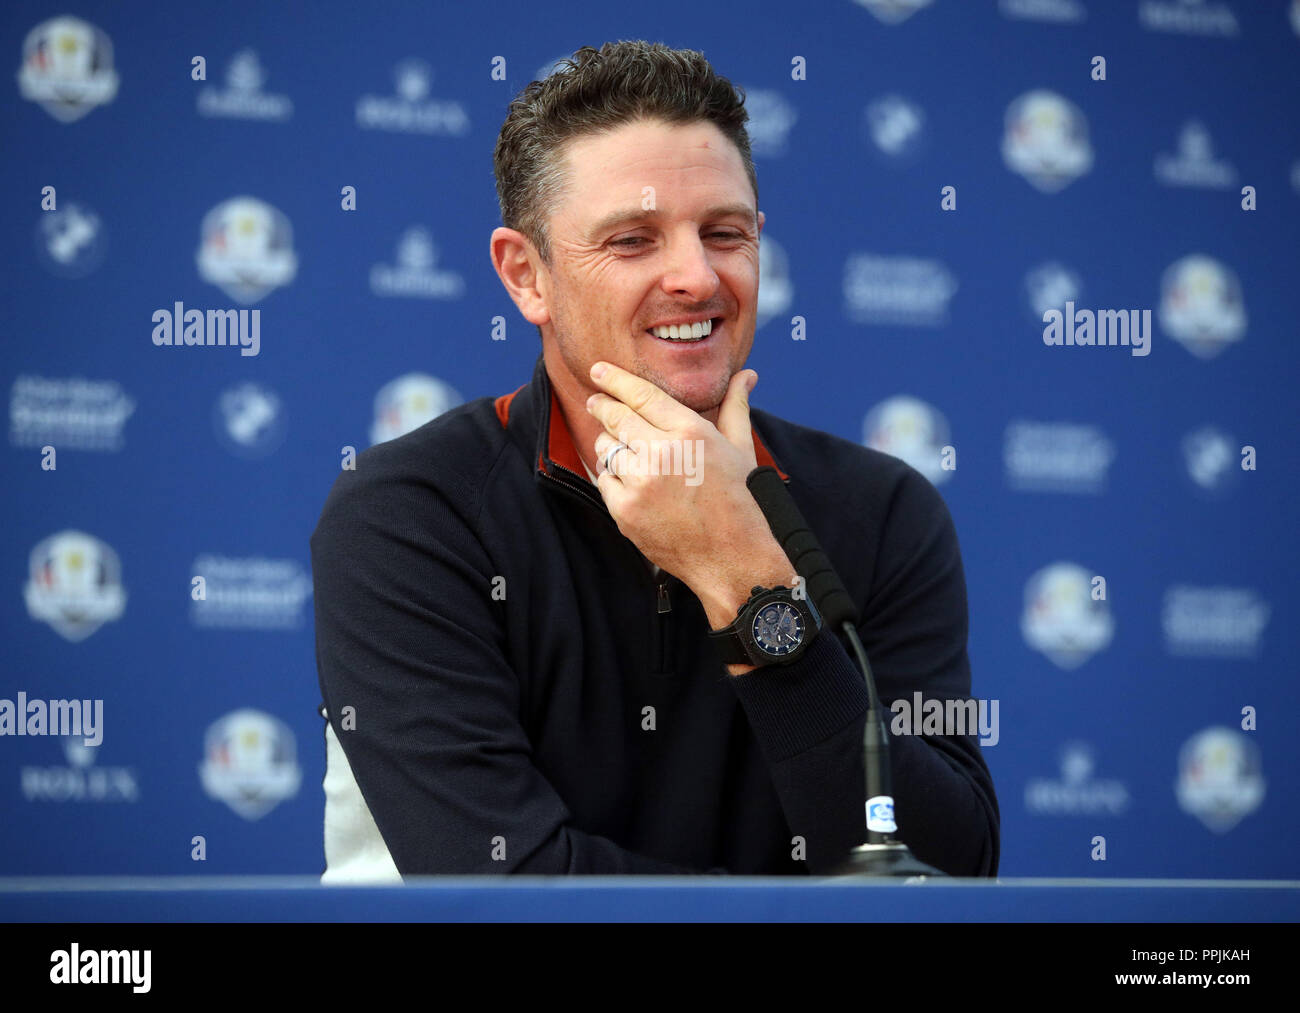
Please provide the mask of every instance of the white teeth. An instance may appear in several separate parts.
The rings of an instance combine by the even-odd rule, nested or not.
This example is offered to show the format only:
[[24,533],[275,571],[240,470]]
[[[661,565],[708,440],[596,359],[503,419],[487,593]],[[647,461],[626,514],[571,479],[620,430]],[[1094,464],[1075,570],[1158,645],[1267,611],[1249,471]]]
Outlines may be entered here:
[[663,339],[679,341],[696,341],[708,336],[712,329],[712,319],[692,324],[654,327],[651,331],[655,336]]

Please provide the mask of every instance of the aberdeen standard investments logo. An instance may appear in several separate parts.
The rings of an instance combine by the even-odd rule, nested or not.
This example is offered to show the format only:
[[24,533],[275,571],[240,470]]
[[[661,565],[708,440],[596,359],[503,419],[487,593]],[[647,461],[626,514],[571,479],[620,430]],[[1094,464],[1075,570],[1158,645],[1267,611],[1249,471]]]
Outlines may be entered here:
[[1105,491],[1109,466],[1115,456],[1115,445],[1096,426],[1072,423],[1022,420],[1012,420],[1004,432],[1003,456],[1007,486],[1021,492],[1040,492],[1098,494]]
[[205,628],[236,628],[266,630],[291,630],[300,628],[304,622],[305,606],[313,591],[311,576],[297,560],[261,557],[235,558],[206,553],[194,560],[191,599],[191,621],[195,626]]
[[1177,656],[1228,658],[1254,658],[1260,654],[1263,634],[1272,612],[1272,606],[1255,589],[1220,586],[1207,587],[1176,585],[1165,590],[1161,621],[1167,652]]
[[958,289],[957,279],[942,262],[932,259],[853,252],[845,261],[843,288],[845,315],[857,323],[916,326],[939,326],[947,322],[949,302]]
[[20,374],[13,383],[9,408],[11,446],[20,447],[43,447],[47,445],[77,450],[114,452],[122,450],[124,425],[137,405],[117,381],[76,378],[46,378]]

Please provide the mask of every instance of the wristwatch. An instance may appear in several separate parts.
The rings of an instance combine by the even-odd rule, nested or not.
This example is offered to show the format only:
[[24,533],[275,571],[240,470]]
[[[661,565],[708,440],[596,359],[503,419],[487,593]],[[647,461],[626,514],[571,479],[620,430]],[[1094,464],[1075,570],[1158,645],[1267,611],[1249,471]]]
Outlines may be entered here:
[[810,598],[795,598],[791,589],[783,586],[768,588],[754,585],[749,599],[740,609],[737,619],[727,627],[709,633],[709,639],[715,645],[724,664],[764,666],[789,664],[801,657],[822,627],[822,620]]

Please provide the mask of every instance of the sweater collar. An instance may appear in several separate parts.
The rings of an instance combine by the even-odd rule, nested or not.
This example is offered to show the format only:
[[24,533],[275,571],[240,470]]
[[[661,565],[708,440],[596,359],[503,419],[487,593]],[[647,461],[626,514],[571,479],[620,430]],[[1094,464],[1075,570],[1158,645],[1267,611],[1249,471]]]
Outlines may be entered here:
[[[497,416],[503,428],[524,434],[526,422],[530,420],[536,435],[537,473],[559,478],[564,470],[581,482],[591,485],[567,425],[557,396],[554,391],[545,367],[544,356],[539,355],[531,383],[523,385],[512,393],[496,397],[494,404]],[[758,466],[769,466],[775,469],[783,481],[789,481],[789,475],[778,465],[751,422],[751,432]]]

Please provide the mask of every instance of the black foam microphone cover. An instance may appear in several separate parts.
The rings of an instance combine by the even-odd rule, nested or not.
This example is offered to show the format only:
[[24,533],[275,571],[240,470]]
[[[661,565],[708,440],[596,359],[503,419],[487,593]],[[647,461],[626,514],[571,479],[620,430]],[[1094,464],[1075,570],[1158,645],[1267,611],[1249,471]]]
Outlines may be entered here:
[[807,593],[820,613],[824,623],[838,632],[846,621],[856,625],[859,617],[856,607],[777,472],[770,465],[753,469],[747,478],[747,486],[764,514],[776,539],[805,583]]

